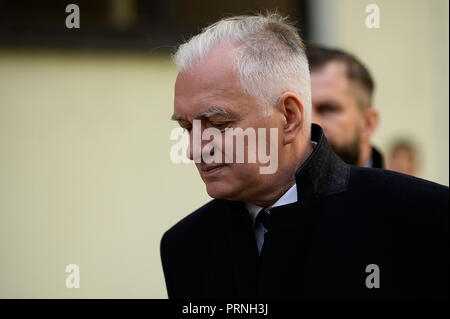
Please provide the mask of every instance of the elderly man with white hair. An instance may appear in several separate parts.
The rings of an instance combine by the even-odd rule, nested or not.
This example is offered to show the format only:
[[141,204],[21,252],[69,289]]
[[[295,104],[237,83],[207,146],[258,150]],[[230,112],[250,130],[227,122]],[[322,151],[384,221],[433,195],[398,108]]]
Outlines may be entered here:
[[[396,173],[347,165],[333,153],[319,125],[311,124],[311,101],[310,78],[304,46],[295,28],[278,14],[253,16],[237,16],[218,21],[179,47],[173,58],[180,71],[176,80],[173,119],[189,132],[190,140],[188,155],[195,163],[209,195],[214,199],[180,221],[165,233],[161,241],[161,257],[169,298],[183,298],[260,297],[264,298],[321,297],[409,297],[448,296],[448,187]],[[236,146],[231,154],[226,154],[227,142],[244,138],[243,148],[258,154],[269,152],[270,158],[277,161],[276,169],[268,174],[261,171],[267,164],[249,151],[246,161],[236,161],[240,151]],[[214,139],[198,140],[195,135],[205,131],[217,133]],[[255,149],[249,132],[254,132],[258,141],[266,142]],[[242,129],[229,139],[226,132]],[[218,160],[210,162],[204,159],[212,155]]]

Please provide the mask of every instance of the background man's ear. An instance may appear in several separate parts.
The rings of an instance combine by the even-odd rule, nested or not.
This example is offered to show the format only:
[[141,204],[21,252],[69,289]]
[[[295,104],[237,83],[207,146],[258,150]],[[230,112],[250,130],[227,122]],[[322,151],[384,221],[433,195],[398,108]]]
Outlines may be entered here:
[[283,116],[283,126],[284,144],[288,144],[293,142],[298,134],[302,128],[304,123],[304,110],[303,105],[296,95],[291,92],[286,92],[280,97],[279,101],[279,105],[281,112]]
[[365,109],[363,115],[363,124],[362,128],[361,135],[366,141],[370,140],[370,139],[377,128],[379,124],[379,115],[377,110],[372,107],[368,107],[370,108]]

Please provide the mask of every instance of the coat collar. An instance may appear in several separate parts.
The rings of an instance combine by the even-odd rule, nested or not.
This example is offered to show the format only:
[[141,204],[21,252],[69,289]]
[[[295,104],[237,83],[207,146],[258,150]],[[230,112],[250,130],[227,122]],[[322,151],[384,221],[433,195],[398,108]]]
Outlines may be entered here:
[[350,166],[341,160],[332,150],[320,126],[316,124],[312,124],[311,131],[311,141],[317,143],[312,153],[296,172],[295,176],[297,187],[299,200],[311,197],[320,197],[339,193],[345,191],[347,188],[350,171]]
[[[346,164],[333,153],[319,125],[312,124],[311,140],[317,143],[312,153],[295,174],[299,202],[275,208],[280,210],[273,216],[273,230],[278,229],[279,236],[269,239],[260,257],[257,248],[253,233],[251,218],[243,202],[239,201],[225,201],[228,205],[228,213],[229,222],[227,228],[227,239],[232,255],[235,278],[234,283],[235,295],[241,297],[256,296],[259,292],[263,295],[276,295],[283,292],[267,291],[265,282],[268,278],[260,278],[266,273],[271,272],[276,274],[273,278],[277,278],[283,274],[283,268],[279,266],[289,264],[293,254],[304,251],[311,224],[310,220],[313,215],[311,207],[313,201],[304,199],[311,199],[344,191],[347,187],[350,166]],[[298,214],[299,203],[301,203],[302,214]],[[264,255],[272,256],[264,262]],[[296,234],[301,234],[299,241]],[[293,245],[283,245],[287,242]]]
[[381,153],[376,147],[372,146],[371,148],[372,150],[371,163],[372,163],[371,167],[374,168],[384,168],[384,161],[383,157]]

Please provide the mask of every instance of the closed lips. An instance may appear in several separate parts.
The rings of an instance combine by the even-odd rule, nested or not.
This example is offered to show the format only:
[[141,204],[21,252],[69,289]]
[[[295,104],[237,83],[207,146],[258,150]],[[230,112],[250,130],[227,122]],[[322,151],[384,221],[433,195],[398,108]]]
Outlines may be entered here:
[[203,166],[201,169],[202,171],[207,172],[217,168],[227,166],[222,164],[220,165],[213,165]]

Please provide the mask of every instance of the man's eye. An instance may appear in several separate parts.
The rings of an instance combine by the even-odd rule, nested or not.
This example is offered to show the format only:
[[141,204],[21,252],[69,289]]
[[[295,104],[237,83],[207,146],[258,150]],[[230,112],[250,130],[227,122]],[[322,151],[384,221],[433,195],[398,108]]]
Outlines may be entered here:
[[223,129],[227,127],[228,125],[228,123],[217,123],[212,125],[214,126],[214,127],[218,129]]
[[318,113],[324,114],[328,113],[332,113],[337,111],[337,108],[332,106],[323,106],[318,108]]
[[206,124],[207,129],[208,128],[215,128],[221,130],[222,130],[228,127],[229,125],[229,123],[227,122],[210,122]]

